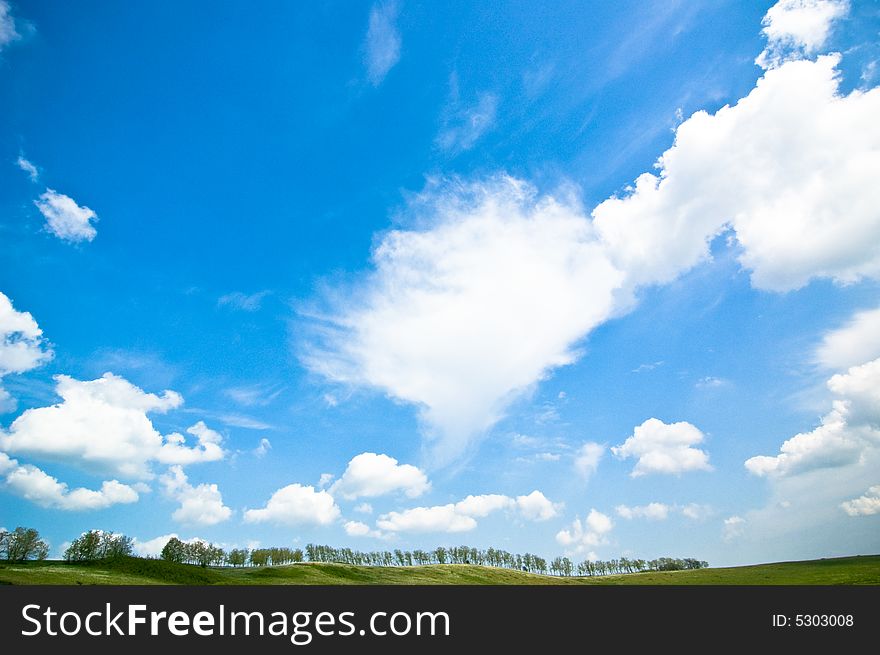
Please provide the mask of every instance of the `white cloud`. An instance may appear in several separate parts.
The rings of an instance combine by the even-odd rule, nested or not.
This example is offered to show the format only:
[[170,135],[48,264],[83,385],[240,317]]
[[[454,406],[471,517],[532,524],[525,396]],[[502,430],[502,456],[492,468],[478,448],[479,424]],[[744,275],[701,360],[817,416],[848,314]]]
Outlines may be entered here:
[[681,508],[682,515],[693,520],[703,520],[712,514],[713,510],[709,505],[695,503],[691,503]]
[[754,288],[781,291],[799,288],[814,278],[829,278],[842,284],[880,275],[880,217],[874,209],[880,202],[880,187],[874,183],[880,169],[880,124],[874,118],[880,111],[880,88],[839,95],[838,56],[822,56],[816,61],[792,61],[767,72],[748,96],[712,115],[700,110],[677,128],[675,144],[657,160],[658,174],[643,173],[628,196],[606,200],[593,210],[594,223],[617,266],[628,272],[630,285],[668,282],[689,268],[709,258],[708,241],[730,227],[742,251],[739,262],[750,271]]
[[514,501],[508,496],[497,494],[486,494],[482,495],[470,495],[453,506],[457,514],[473,518],[483,518],[496,511],[510,508]]
[[333,498],[327,491],[316,491],[314,487],[294,483],[286,486],[274,492],[264,508],[258,509],[249,509],[244,512],[244,520],[249,523],[270,522],[283,525],[298,525],[303,524],[328,525],[336,521],[340,516],[340,511]]
[[255,456],[262,457],[266,455],[272,447],[271,442],[266,438],[262,438],[257,448],[253,451]]
[[731,541],[743,535],[745,530],[746,520],[739,516],[731,516],[723,521],[722,538],[726,541]]
[[605,452],[605,446],[594,442],[585,442],[578,450],[575,455],[574,464],[575,470],[582,479],[587,480],[597,471],[599,463]]
[[195,463],[215,461],[222,459],[226,453],[221,446],[223,438],[219,433],[207,427],[203,421],[199,421],[194,425],[188,428],[185,432],[196,437],[197,443],[196,447],[189,447],[185,445],[185,437],[177,433],[170,434],[165,437],[165,441],[157,456],[157,461],[166,464],[188,465]]
[[624,519],[631,520],[637,518],[644,518],[650,520],[665,520],[669,515],[672,508],[664,503],[652,502],[643,506],[634,506],[618,505],[615,509],[617,515]]
[[535,459],[540,461],[544,461],[551,462],[559,461],[562,456],[557,453],[544,452],[535,454]]
[[843,370],[872,360],[880,356],[880,308],[858,312],[853,315],[846,325],[825,334],[822,343],[817,349],[815,357],[818,363],[830,369]]
[[632,478],[651,473],[674,474],[697,470],[713,470],[708,461],[707,453],[693,446],[702,442],[705,436],[699,429],[687,422],[679,422],[667,424],[657,418],[650,418],[635,428],[632,435],[622,445],[611,448],[614,455],[623,459],[632,457],[638,459],[631,473]]
[[[180,538],[177,533],[168,533],[170,534],[161,535],[149,540],[141,541],[136,538],[133,539],[133,550],[136,555],[142,557],[159,557],[163,548],[171,538],[177,538],[184,543],[200,543],[207,544],[208,541],[199,537],[192,537],[188,539]],[[256,547],[260,546],[258,541],[255,546],[248,545],[248,548]]]
[[269,289],[251,294],[246,294],[238,291],[223,295],[217,301],[218,306],[224,306],[247,312],[256,312],[261,308],[263,299],[272,293]]
[[880,276],[880,185],[876,184],[880,168],[880,87],[841,94],[837,54],[810,60],[788,61],[766,72],[747,96],[713,114],[700,110],[677,127],[674,145],[658,158],[655,173],[644,173],[624,195],[607,199],[591,211],[592,222],[574,197],[539,197],[527,183],[503,176],[477,183],[430,184],[400,218],[414,228],[391,230],[378,239],[373,255],[374,270],[350,293],[340,292],[328,311],[317,313],[319,338],[302,356],[308,368],[332,380],[374,388],[418,407],[434,465],[460,458],[477,437],[497,422],[513,400],[558,368],[579,359],[578,343],[595,327],[633,307],[637,288],[669,282],[710,257],[710,242],[727,231],[755,288],[781,292],[796,289],[822,277],[842,285]]
[[4,293],[0,292],[0,412],[14,410],[16,402],[2,386],[2,380],[6,375],[23,373],[38,367],[53,357],[53,353],[42,337],[42,331],[30,313],[17,311],[10,300]]
[[471,149],[484,134],[493,128],[496,122],[498,107],[498,96],[492,93],[484,92],[479,94],[474,104],[469,106],[461,106],[457,96],[457,82],[454,86],[453,100],[446,111],[447,115],[442,128],[436,138],[436,144],[443,150],[456,153]]
[[535,490],[531,493],[514,498],[498,494],[470,495],[459,502],[438,506],[412,508],[399,512],[394,511],[380,516],[377,521],[377,526],[382,530],[390,532],[444,532],[451,533],[469,531],[477,527],[477,518],[482,518],[501,510],[516,511],[521,518],[532,521],[543,521],[557,516],[562,504],[550,502],[540,491]]
[[529,494],[516,497],[515,501],[516,507],[523,518],[527,520],[536,521],[544,521],[557,516],[562,506],[562,503],[554,503],[547,499],[539,490],[535,490]]
[[578,518],[573,521],[569,529],[560,530],[556,536],[556,541],[570,552],[575,553],[583,553],[607,542],[607,536],[613,528],[613,522],[608,516],[592,508],[584,521]]
[[357,505],[353,508],[353,511],[364,514],[372,514],[373,508],[371,504],[366,502],[364,502]]
[[217,419],[229,426],[238,427],[255,430],[268,430],[273,429],[273,426],[264,422],[243,414],[231,414],[227,413],[223,414],[212,415],[212,417]]
[[92,223],[98,220],[97,213],[85,206],[79,206],[72,198],[48,188],[34,203],[46,220],[48,230],[60,239],[74,243],[93,240],[97,233]]
[[[39,178],[39,172],[36,166],[21,155],[20,155],[16,162],[17,166],[28,175],[29,179],[33,182],[37,182]],[[2,5],[0,5],[0,12],[2,12]],[[0,17],[0,22],[2,22],[2,17]],[[0,37],[0,41],[2,41],[2,37]],[[2,31],[1,27],[0,31]]]
[[832,23],[846,15],[849,8],[849,0],[781,0],[768,10],[762,20],[762,32],[768,41],[767,47],[754,62],[763,68],[770,68],[778,66],[786,60],[810,55],[820,50],[825,44],[831,31]]
[[359,521],[348,521],[342,526],[348,536],[359,537],[364,537],[383,538],[384,536],[382,532],[370,528],[369,525]]
[[173,465],[160,479],[168,496],[180,502],[180,506],[171,516],[176,521],[183,524],[209,526],[228,520],[232,514],[232,509],[223,505],[222,496],[217,485],[204,483],[196,486],[189,484],[188,479],[180,465]]
[[67,484],[59,481],[35,466],[28,464],[20,465],[17,460],[12,459],[0,451],[0,475],[4,475],[5,489],[25,499],[43,507],[68,511],[76,511],[104,509],[116,504],[135,503],[139,498],[138,493],[131,487],[116,480],[104,481],[99,491],[85,488],[69,489]]
[[197,447],[187,448],[183,435],[174,433],[164,437],[156,430],[147,415],[151,413],[164,413],[181,405],[184,399],[176,392],[166,391],[161,395],[147,393],[119,376],[107,373],[100,378],[90,381],[80,381],[65,375],[55,375],[57,393],[63,401],[52,406],[29,409],[15,419],[7,432],[0,430],[0,448],[9,452],[65,461],[85,468],[111,472],[126,478],[150,479],[150,463],[154,461],[167,464],[187,464],[221,459],[225,454],[219,444],[220,436],[200,421],[186,431],[198,440]]
[[365,41],[365,64],[367,71],[367,77],[373,86],[379,86],[388,73],[399,62],[401,51],[401,37],[396,24],[398,13],[398,3],[393,0],[387,0],[373,5],[370,11],[368,28]]
[[862,461],[868,451],[876,449],[880,441],[880,363],[880,357],[866,364],[852,367],[845,373],[833,375],[826,384],[833,396],[831,411],[821,418],[820,425],[810,432],[795,435],[781,445],[779,454],[775,456],[755,456],[745,462],[746,469],[754,475],[777,477],[795,475],[818,468],[834,468],[844,466]]
[[407,497],[416,498],[430,489],[430,484],[424,472],[414,466],[406,464],[399,464],[397,460],[387,455],[365,452],[354,457],[350,460],[344,473],[330,489],[330,493],[350,500],[362,497],[377,497],[396,491],[403,491]]
[[135,555],[141,557],[155,558],[160,556],[162,550],[167,543],[172,538],[179,538],[178,533],[168,533],[170,534],[161,535],[149,540],[141,541],[136,538],[133,539],[133,550]]
[[395,532],[440,532],[453,533],[469,531],[477,527],[477,522],[473,517],[456,512],[455,503],[441,506],[425,507],[418,507],[405,510],[401,512],[393,512],[380,516],[376,523],[380,529]]
[[0,0],[0,50],[22,37],[17,30],[15,21],[11,13],[11,8],[9,3],[5,0]]
[[841,504],[841,508],[850,516],[863,516],[872,515],[880,513],[880,484],[869,488],[867,492],[860,497],[846,501]]
[[323,489],[327,487],[332,482],[336,475],[329,473],[322,473],[319,478],[318,484],[318,488]]
[[608,318],[613,308],[613,291],[621,279],[595,241],[588,218],[576,207],[548,198],[537,200],[532,189],[517,180],[502,178],[482,184],[460,186],[445,193],[427,194],[418,201],[431,216],[433,228],[421,230],[387,232],[372,255],[376,269],[355,298],[341,298],[322,325],[321,344],[314,344],[302,357],[309,368],[335,381],[372,386],[419,407],[436,463],[448,463],[463,453],[477,434],[494,424],[514,398],[558,367],[577,360],[576,342],[589,330]]

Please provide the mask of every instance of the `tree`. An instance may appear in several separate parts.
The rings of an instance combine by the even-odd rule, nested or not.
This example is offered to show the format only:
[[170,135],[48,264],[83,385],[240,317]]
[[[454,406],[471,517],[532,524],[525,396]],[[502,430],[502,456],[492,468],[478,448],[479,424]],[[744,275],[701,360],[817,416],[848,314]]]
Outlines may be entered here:
[[176,537],[171,537],[163,548],[160,555],[161,559],[172,562],[181,563],[187,561],[187,557],[186,544]]
[[133,540],[125,535],[99,530],[89,530],[75,539],[65,551],[64,556],[67,561],[89,561],[129,556],[133,555]]
[[229,550],[227,557],[227,561],[232,567],[240,566],[244,566],[248,560],[249,552],[247,549],[236,549]]
[[18,526],[12,531],[0,531],[0,556],[9,561],[44,560],[48,556],[49,546],[40,536],[36,529]]
[[68,562],[75,561],[89,561],[98,559],[98,555],[101,541],[101,536],[98,530],[89,530],[72,541],[69,547],[65,550],[64,557]]

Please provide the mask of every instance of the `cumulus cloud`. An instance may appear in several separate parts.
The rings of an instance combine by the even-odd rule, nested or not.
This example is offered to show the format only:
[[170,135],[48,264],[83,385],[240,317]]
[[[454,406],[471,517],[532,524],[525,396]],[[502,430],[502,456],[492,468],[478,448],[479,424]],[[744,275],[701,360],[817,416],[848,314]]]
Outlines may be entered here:
[[149,540],[141,541],[136,538],[133,539],[133,550],[136,555],[142,557],[158,557],[164,547],[171,538],[177,538],[184,543],[199,543],[208,544],[206,540],[198,537],[194,537],[187,539],[180,538],[177,533],[168,533],[170,534],[161,535]]
[[199,421],[185,431],[196,438],[197,443],[195,447],[186,446],[186,438],[178,433],[173,433],[166,436],[165,441],[158,454],[157,461],[167,464],[189,465],[195,463],[221,460],[226,453],[221,446],[223,438],[219,433],[207,427],[203,421]]
[[441,532],[452,533],[470,531],[477,527],[477,518],[483,518],[497,511],[504,510],[515,512],[523,519],[533,521],[543,521],[557,516],[562,505],[550,501],[539,491],[535,490],[531,494],[512,497],[498,494],[470,495],[461,501],[437,506],[412,508],[399,512],[394,511],[380,516],[376,524],[382,530],[390,532]]
[[665,520],[673,508],[665,504],[657,502],[652,502],[643,506],[636,506],[618,505],[615,509],[616,514],[624,519],[630,520],[638,518],[644,518],[650,520]]
[[605,452],[605,446],[594,442],[587,442],[582,445],[575,454],[574,465],[575,470],[582,479],[587,480],[596,472],[600,461]]
[[321,525],[328,525],[336,521],[340,516],[340,511],[333,498],[328,492],[323,490],[317,491],[311,486],[304,486],[296,483],[285,486],[273,493],[264,508],[245,510],[244,515],[245,522],[253,523],[268,522],[283,525],[300,525],[304,524]]
[[407,497],[416,498],[430,489],[430,484],[424,472],[414,466],[406,464],[399,464],[397,460],[387,455],[365,452],[352,458],[342,476],[329,490],[331,494],[350,500],[362,497],[377,497],[396,491],[402,491]]
[[30,313],[16,310],[8,297],[0,291],[0,412],[13,410],[16,402],[2,386],[2,381],[5,376],[12,374],[20,374],[38,367],[52,358],[53,352],[44,340],[42,331]]
[[354,507],[354,511],[359,513],[366,514],[372,514],[373,508],[371,504],[366,502],[363,502]]
[[98,490],[83,488],[69,489],[67,484],[59,481],[35,466],[28,464],[20,464],[17,460],[9,458],[5,453],[0,452],[0,474],[4,478],[6,490],[42,507],[71,511],[95,510],[104,509],[113,505],[135,503],[140,497],[135,489],[116,480],[104,481]]
[[880,513],[880,484],[869,488],[867,492],[860,497],[846,501],[841,504],[841,508],[850,516],[863,516],[872,515]]
[[[36,166],[22,155],[20,155],[17,160],[16,163],[19,168],[28,175],[29,179],[33,182],[37,182],[39,178],[39,171]],[[1,36],[0,40],[2,40]]]
[[186,475],[180,465],[173,465],[160,479],[166,494],[180,503],[180,507],[173,512],[172,517],[175,521],[184,524],[207,526],[216,524],[228,520],[232,514],[232,510],[223,504],[222,496],[217,485],[204,483],[194,486],[189,483]]
[[862,461],[868,451],[876,449],[880,442],[880,364],[879,358],[867,363],[852,367],[846,373],[836,374],[828,380],[827,385],[833,397],[831,411],[822,417],[819,426],[809,432],[797,434],[784,442],[777,456],[755,456],[745,462],[746,469],[754,475],[778,477],[796,475],[815,469],[840,467]]
[[593,212],[595,223],[616,264],[629,273],[631,284],[667,282],[686,269],[709,258],[708,242],[723,231],[732,228],[741,251],[740,262],[750,273],[753,287],[782,292],[798,288],[814,278],[829,278],[842,284],[880,275],[880,217],[874,209],[880,201],[880,190],[872,182],[880,169],[880,125],[873,118],[880,110],[880,88],[839,94],[838,57],[829,55],[814,61],[792,61],[766,73],[746,97],[714,114],[698,111],[676,129],[675,144],[657,160],[658,174],[643,173],[627,196],[604,201]]
[[149,540],[141,541],[134,537],[132,545],[134,554],[140,557],[159,557],[163,548],[171,538],[179,538],[177,533],[168,533],[170,534],[161,535]]
[[417,405],[426,427],[435,463],[447,463],[466,451],[474,435],[494,424],[514,398],[557,367],[577,359],[576,341],[609,316],[613,306],[613,290],[621,279],[595,242],[589,221],[578,208],[549,198],[538,200],[529,186],[508,177],[464,187],[448,193],[429,194],[420,201],[431,216],[432,227],[425,230],[395,230],[385,235],[372,255],[376,270],[355,296],[340,302],[322,324],[321,340],[305,352],[303,359],[310,369],[336,381],[367,385]]
[[430,184],[399,217],[408,228],[392,230],[377,238],[372,271],[349,293],[340,290],[328,310],[314,313],[317,335],[302,357],[308,368],[334,381],[371,387],[418,407],[433,464],[443,465],[465,454],[475,438],[497,422],[513,400],[561,366],[578,360],[578,344],[598,325],[633,308],[638,288],[667,283],[710,257],[710,243],[725,232],[756,289],[781,292],[797,289],[818,278],[843,284],[880,276],[880,185],[876,184],[880,168],[880,87],[840,93],[839,55],[824,55],[812,60],[792,60],[766,71],[748,95],[712,114],[701,110],[677,126],[674,144],[657,159],[655,172],[644,173],[621,195],[608,198],[587,214],[571,193],[540,197],[527,183],[502,176],[474,183]]
[[527,495],[517,496],[515,500],[516,507],[522,517],[528,520],[535,521],[544,521],[557,516],[562,506],[560,503],[553,503],[543,495],[540,491],[535,490]]
[[7,452],[59,460],[100,471],[108,471],[126,478],[148,479],[152,476],[150,463],[187,464],[221,459],[226,452],[219,446],[222,437],[200,421],[186,431],[197,439],[196,447],[188,447],[184,436],[176,433],[164,437],[156,430],[148,417],[149,413],[164,413],[181,405],[184,399],[176,392],[167,390],[160,395],[145,392],[121,377],[107,373],[100,378],[90,381],[80,381],[65,375],[55,375],[57,393],[63,401],[52,406],[29,409],[16,418],[6,432],[0,430],[0,447]]
[[680,422],[669,424],[652,417],[635,428],[632,435],[622,445],[611,448],[614,455],[623,459],[632,457],[638,461],[629,475],[636,477],[651,473],[674,474],[697,470],[712,470],[706,452],[692,446],[702,443],[704,436],[700,430],[688,422]]
[[833,22],[845,16],[849,9],[849,0],[781,0],[768,10],[762,20],[762,32],[768,41],[767,47],[758,57],[755,63],[764,68],[776,67],[788,59],[799,58],[810,55],[820,50],[825,44],[830,34]]
[[816,361],[829,369],[843,370],[872,360],[880,356],[880,308],[856,312],[846,324],[825,334],[822,341],[815,354]]
[[367,71],[367,77],[373,86],[379,86],[388,73],[399,62],[401,51],[401,37],[396,23],[398,15],[398,3],[393,0],[387,0],[373,5],[370,11],[368,28],[365,41],[365,64]]
[[450,503],[446,505],[427,507],[418,507],[405,510],[401,512],[393,512],[380,516],[376,525],[383,530],[394,532],[440,532],[453,533],[470,531],[477,527],[477,522],[473,517],[456,512],[455,504]]
[[73,243],[93,240],[98,233],[92,223],[98,220],[97,214],[91,209],[85,206],[79,206],[72,198],[48,188],[34,203],[46,220],[46,226],[49,231],[60,239]]
[[348,536],[357,537],[365,537],[382,538],[384,535],[379,531],[371,529],[369,525],[359,521],[348,521],[344,523],[343,528]]
[[575,518],[570,527],[559,531],[556,535],[556,541],[570,552],[577,553],[584,553],[607,542],[607,536],[613,528],[613,523],[610,517],[592,508],[583,522],[580,518]]

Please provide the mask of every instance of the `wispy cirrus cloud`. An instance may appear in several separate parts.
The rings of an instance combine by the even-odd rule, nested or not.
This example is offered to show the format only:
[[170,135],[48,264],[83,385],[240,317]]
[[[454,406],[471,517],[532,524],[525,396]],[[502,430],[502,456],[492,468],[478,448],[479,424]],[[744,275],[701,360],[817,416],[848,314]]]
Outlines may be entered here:
[[365,57],[364,61],[368,79],[373,86],[379,86],[393,67],[398,63],[401,55],[401,36],[396,23],[398,15],[399,7],[397,0],[388,0],[375,3],[370,10],[368,28],[364,43]]

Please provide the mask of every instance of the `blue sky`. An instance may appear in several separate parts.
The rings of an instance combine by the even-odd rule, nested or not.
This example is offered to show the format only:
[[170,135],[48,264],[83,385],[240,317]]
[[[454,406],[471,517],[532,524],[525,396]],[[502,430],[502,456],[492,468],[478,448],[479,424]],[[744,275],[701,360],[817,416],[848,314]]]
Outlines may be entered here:
[[1,0],[0,22],[0,527],[35,525],[56,548],[91,527],[124,532],[151,554],[172,534],[236,546],[328,543],[364,549],[413,548],[455,543],[583,558],[693,556],[719,564],[880,552],[880,249],[879,10],[873,2],[834,0],[739,2],[502,3],[234,3],[66,4]]

